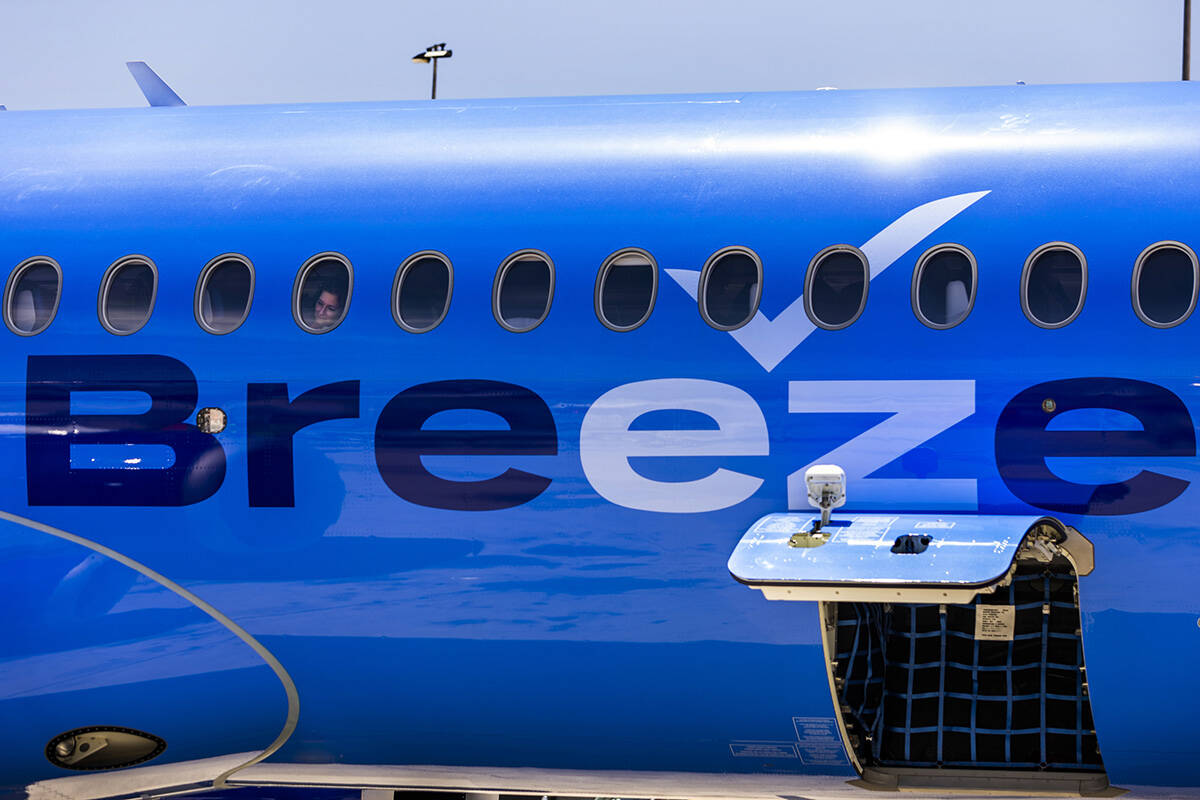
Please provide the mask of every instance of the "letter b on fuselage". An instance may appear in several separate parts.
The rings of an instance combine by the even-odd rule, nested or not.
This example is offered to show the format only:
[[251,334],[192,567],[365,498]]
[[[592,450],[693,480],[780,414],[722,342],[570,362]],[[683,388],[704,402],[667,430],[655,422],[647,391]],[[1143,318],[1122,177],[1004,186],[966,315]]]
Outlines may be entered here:
[[[226,467],[225,452],[214,437],[185,422],[195,409],[198,394],[194,373],[179,360],[161,355],[96,355],[88,356],[29,356],[27,363],[26,406],[26,458],[28,501],[31,506],[183,506],[209,498],[222,484]],[[76,468],[72,462],[72,446],[168,446],[175,456],[172,465],[153,468]],[[148,394],[151,406],[142,413],[110,414],[78,414],[71,411],[71,394],[85,392],[122,392]]]

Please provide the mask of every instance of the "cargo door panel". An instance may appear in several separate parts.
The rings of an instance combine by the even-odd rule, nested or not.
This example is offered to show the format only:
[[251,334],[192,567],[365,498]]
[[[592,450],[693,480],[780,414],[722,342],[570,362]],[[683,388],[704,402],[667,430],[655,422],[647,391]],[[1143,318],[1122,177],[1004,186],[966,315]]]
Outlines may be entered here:
[[1111,792],[1100,755],[1083,657],[1078,578],[1093,571],[1093,546],[1078,532],[1047,516],[843,514],[822,526],[818,515],[781,513],[760,518],[743,536],[727,563],[733,577],[772,600],[817,600],[832,702],[844,744],[866,789],[1001,791],[1029,794],[1099,794]]
[[1027,532],[1048,517],[961,515],[937,517],[918,515],[848,515],[819,529],[819,516],[780,513],[762,517],[744,536],[729,560],[729,570],[737,580],[761,591],[770,599],[886,601],[902,597],[909,602],[965,602],[1006,575]]

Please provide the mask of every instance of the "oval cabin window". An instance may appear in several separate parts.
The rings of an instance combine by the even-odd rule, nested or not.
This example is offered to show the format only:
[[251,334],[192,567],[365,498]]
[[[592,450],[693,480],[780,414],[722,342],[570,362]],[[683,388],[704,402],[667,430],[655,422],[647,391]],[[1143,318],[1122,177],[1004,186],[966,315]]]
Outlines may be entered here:
[[708,261],[702,271],[699,282],[700,311],[703,318],[709,325],[719,330],[735,330],[744,326],[753,318],[758,309],[761,298],[763,273],[760,259],[750,251],[740,248],[728,248],[715,254]]
[[195,316],[202,328],[211,333],[220,335],[230,333],[242,325],[249,313],[254,287],[254,272],[249,262],[239,256],[228,255],[219,257],[206,265],[198,280],[195,301]]
[[627,250],[615,254],[604,262],[598,277],[595,303],[597,316],[606,327],[616,331],[630,331],[642,325],[649,317],[656,299],[657,283],[657,268],[649,254],[639,250]]
[[324,253],[309,259],[302,267],[296,279],[293,291],[293,313],[296,323],[305,331],[315,334],[326,334],[338,327],[345,319],[353,289],[353,275],[349,262],[342,256],[332,253]]
[[12,332],[26,336],[34,335],[46,329],[55,317],[61,296],[62,273],[58,264],[49,259],[37,258],[27,260],[14,269],[7,282],[4,304],[6,325]]
[[1027,261],[1022,278],[1022,297],[1023,309],[1031,322],[1045,328],[1060,328],[1072,321],[1081,311],[1086,294],[1087,282],[1086,262],[1081,252],[1071,245],[1064,243],[1053,243],[1037,248]]
[[107,330],[118,335],[128,335],[140,330],[150,318],[155,302],[157,287],[157,271],[152,262],[140,257],[128,257],[113,264],[106,273],[101,285],[99,308],[100,321]]
[[1175,326],[1187,319],[1194,310],[1197,299],[1197,257],[1190,249],[1180,243],[1160,243],[1151,246],[1140,255],[1135,265],[1133,280],[1133,307],[1139,318],[1148,325],[1163,328]]
[[865,307],[869,285],[869,270],[866,258],[858,249],[848,245],[836,245],[821,252],[813,259],[806,276],[804,291],[805,309],[813,324],[830,331],[847,327],[859,318]]
[[552,301],[554,288],[554,270],[549,258],[535,251],[525,251],[509,257],[498,270],[493,293],[493,309],[496,319],[505,329],[515,332],[524,332],[536,328],[548,315]]
[[430,331],[442,322],[448,311],[452,290],[453,279],[451,266],[444,256],[434,253],[422,253],[411,257],[403,263],[397,272],[393,290],[393,316],[398,325],[409,332],[420,333]]
[[969,251],[956,245],[941,245],[926,252],[919,260],[915,271],[912,292],[912,300],[915,313],[922,323],[932,328],[943,329],[953,327],[963,321],[969,314],[975,301],[977,272],[975,259]]

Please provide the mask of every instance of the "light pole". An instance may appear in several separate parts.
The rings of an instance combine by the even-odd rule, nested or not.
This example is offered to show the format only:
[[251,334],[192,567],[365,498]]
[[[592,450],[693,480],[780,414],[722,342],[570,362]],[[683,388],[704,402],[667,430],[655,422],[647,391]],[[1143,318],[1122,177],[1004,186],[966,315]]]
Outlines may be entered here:
[[437,63],[439,59],[452,57],[452,51],[446,48],[446,43],[439,43],[429,47],[424,51],[416,55],[411,59],[415,63],[433,63],[432,82],[431,99],[436,99],[437,71]]
[[1190,81],[1191,28],[1191,0],[1184,0],[1183,46],[1182,65],[1182,81]]

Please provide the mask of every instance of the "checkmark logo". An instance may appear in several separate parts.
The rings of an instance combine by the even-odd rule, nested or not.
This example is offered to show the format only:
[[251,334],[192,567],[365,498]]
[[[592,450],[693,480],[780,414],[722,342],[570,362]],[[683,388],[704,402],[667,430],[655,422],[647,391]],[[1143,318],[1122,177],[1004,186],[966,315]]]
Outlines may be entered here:
[[[861,246],[870,267],[870,280],[874,279],[902,256],[952,219],[990,192],[981,191],[950,196],[921,205],[905,213]],[[772,371],[816,329],[804,310],[802,294],[773,319],[767,318],[760,309],[748,324],[728,334],[767,371]],[[700,270],[666,269],[666,273],[679,284],[694,301],[698,295]]]

